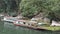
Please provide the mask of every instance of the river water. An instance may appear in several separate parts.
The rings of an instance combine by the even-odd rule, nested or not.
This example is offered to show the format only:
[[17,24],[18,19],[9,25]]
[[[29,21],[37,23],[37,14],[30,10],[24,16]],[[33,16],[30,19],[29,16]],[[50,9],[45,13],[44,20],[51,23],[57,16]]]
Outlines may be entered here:
[[10,23],[0,21],[0,34],[60,34],[60,31],[52,32],[54,31],[45,31],[39,30],[41,31],[30,29],[26,28],[13,25],[12,23],[8,24]]

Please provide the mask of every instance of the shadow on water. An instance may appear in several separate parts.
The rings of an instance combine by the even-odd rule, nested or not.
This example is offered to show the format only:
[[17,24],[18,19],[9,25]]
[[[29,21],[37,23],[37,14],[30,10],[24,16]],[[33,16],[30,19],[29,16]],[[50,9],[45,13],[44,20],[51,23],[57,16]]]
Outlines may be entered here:
[[1,33],[4,27],[3,25],[5,24],[2,22],[0,22],[0,31]]
[[[0,30],[1,30],[0,34],[60,34],[60,31],[54,31],[56,32],[45,30],[35,30],[22,27],[16,26],[11,23],[9,24],[10,23],[6,23],[4,22],[4,27],[4,28],[1,28],[2,27],[3,27],[3,25],[0,24],[1,27],[0,27],[1,29]],[[3,22],[0,22],[1,23],[3,23]]]

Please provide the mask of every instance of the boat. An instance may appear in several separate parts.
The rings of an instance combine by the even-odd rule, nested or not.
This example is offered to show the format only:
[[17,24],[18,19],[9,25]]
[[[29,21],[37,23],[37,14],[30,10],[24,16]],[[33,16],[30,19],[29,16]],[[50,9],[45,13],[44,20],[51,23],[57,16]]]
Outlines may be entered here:
[[18,20],[16,17],[6,16],[2,18],[1,21],[8,22],[12,22],[12,23],[17,20]]
[[12,23],[14,24],[14,25],[27,28],[37,30],[45,30],[45,28],[40,27],[33,25],[37,23],[29,23],[29,20],[27,23],[27,20],[18,20]]
[[36,30],[45,30],[45,28],[39,27],[36,25],[38,23],[34,21],[25,20],[21,19],[18,19],[14,17],[5,17],[1,20],[7,22],[12,23],[17,26],[23,27]]

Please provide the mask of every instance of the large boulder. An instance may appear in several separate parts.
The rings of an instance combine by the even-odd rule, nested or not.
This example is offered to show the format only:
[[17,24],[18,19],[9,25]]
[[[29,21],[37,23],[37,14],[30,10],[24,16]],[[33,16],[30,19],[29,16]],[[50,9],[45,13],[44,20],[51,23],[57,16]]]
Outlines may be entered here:
[[60,26],[60,23],[56,21],[52,21],[51,27],[52,26]]

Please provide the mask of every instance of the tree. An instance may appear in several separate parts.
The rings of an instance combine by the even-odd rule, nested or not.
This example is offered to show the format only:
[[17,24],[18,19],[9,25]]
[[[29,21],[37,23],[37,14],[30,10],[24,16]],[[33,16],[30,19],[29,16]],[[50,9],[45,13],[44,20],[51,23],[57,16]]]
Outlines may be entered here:
[[59,18],[60,14],[59,16],[60,10],[60,0],[48,0],[44,2],[44,4],[43,2],[41,6],[47,10],[49,11],[44,11],[46,15],[47,13],[47,17],[50,18],[50,22],[52,22],[52,20],[57,20],[55,21],[60,20]]
[[4,7],[3,7],[5,11],[2,12],[9,14],[10,15],[18,15],[18,12],[20,0],[3,0],[4,5],[3,3]]
[[40,3],[42,2],[38,2],[41,0],[35,0],[37,1],[33,0],[22,0],[20,4],[20,8],[22,12],[22,15],[26,17],[31,18],[37,14],[40,13],[41,8],[40,7]]
[[[36,15],[38,12],[39,14],[41,10],[44,14],[44,17],[46,17],[50,18],[50,22],[52,22],[52,20],[56,20],[59,16],[60,11],[59,13],[60,5],[60,0],[22,0],[20,4],[20,8],[22,12],[22,15],[28,17],[30,17]],[[57,16],[58,16],[58,17],[57,18]]]

